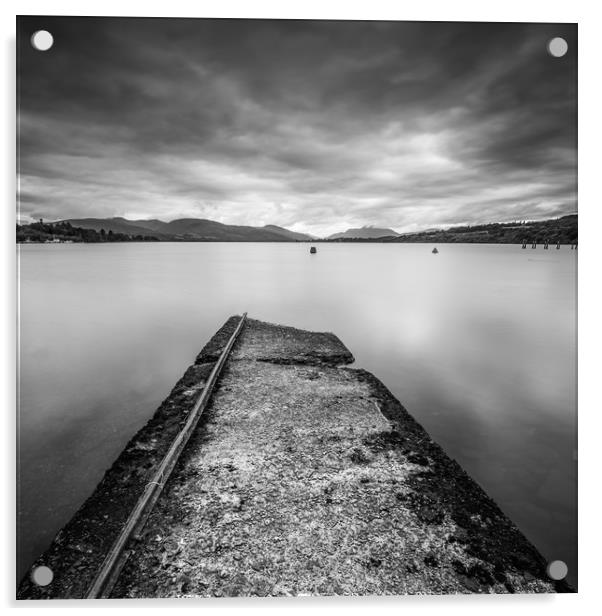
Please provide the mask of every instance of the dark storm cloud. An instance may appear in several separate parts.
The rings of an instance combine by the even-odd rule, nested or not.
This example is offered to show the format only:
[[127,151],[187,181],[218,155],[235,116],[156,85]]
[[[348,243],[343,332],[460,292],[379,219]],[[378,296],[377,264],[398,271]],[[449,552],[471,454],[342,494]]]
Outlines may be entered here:
[[[27,17],[19,20],[19,110],[21,215],[50,218],[116,215],[170,219],[186,216],[202,216],[230,223],[283,225],[320,234],[363,224],[387,225],[399,230],[467,222],[555,216],[576,210],[576,27],[568,25],[524,24],[485,24],[54,18]],[[29,46],[29,36],[37,29],[50,29],[56,40],[50,52],[37,52]],[[547,55],[546,42],[554,36],[563,36],[569,42],[569,54],[559,59]]]

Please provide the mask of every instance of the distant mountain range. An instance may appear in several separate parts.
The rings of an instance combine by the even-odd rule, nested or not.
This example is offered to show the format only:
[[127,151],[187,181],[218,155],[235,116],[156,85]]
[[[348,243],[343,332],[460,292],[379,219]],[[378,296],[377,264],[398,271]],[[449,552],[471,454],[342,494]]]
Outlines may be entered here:
[[381,228],[370,226],[365,226],[360,228],[350,228],[343,232],[336,233],[329,236],[325,239],[341,239],[345,238],[352,239],[375,239],[385,237],[396,237],[401,235],[392,229],[385,228]]
[[130,220],[120,217],[103,219],[99,218],[67,219],[63,222],[68,222],[75,227],[94,230],[100,232],[102,228],[107,232],[119,233],[131,235],[151,235],[162,241],[219,241],[250,242],[273,241],[277,242],[288,241],[309,241],[313,239],[310,235],[294,232],[284,228],[273,225],[268,225],[261,227],[229,225],[205,219],[186,218],[165,222],[156,219],[148,220]]
[[[229,225],[205,219],[188,218],[165,222],[156,219],[146,220],[131,220],[121,217],[113,218],[95,218],[69,219],[65,220],[75,227],[99,231],[103,229],[108,232],[136,235],[152,235],[160,240],[167,241],[173,240],[186,241],[309,241],[316,239],[313,235],[296,232],[274,225],[266,225],[261,227]],[[324,239],[374,239],[386,237],[397,237],[401,234],[391,229],[366,226],[359,228],[351,228],[332,235]]]
[[188,218],[165,222],[157,219],[145,220],[129,220],[123,217],[70,219],[53,223],[38,222],[27,225],[17,225],[17,241],[86,241],[208,241],[231,242],[291,242],[295,241],[344,242],[414,242],[437,243],[500,243],[545,242],[576,243],[578,235],[578,216],[574,214],[548,220],[505,223],[492,223],[427,230],[401,234],[391,229],[368,226],[349,229],[322,239],[274,225],[266,225],[261,227],[229,225],[205,219]]

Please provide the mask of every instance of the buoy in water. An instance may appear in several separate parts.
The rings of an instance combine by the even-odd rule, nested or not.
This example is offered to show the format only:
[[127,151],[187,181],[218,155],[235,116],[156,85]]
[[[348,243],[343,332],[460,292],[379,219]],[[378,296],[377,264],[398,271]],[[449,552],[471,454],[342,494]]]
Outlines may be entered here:
[[312,246],[310,249],[310,254],[316,254],[317,252],[317,251],[316,247]]
[[438,254],[438,252],[439,252],[437,248],[435,248],[437,247],[433,248],[432,253],[434,254]]

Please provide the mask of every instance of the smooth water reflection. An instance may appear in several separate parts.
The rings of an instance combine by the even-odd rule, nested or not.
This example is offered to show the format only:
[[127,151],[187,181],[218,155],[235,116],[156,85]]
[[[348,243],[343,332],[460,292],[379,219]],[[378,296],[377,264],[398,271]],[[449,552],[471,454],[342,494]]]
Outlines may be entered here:
[[432,255],[429,244],[318,244],[318,254],[310,256],[308,244],[162,243],[158,244],[36,245],[20,247],[20,388],[19,575],[27,567],[86,498],[134,432],[144,424],[204,344],[229,315],[248,311],[250,317],[308,329],[335,332],[355,355],[357,364],[378,376],[432,435],[486,490],[548,558],[567,561],[572,582],[576,582],[576,253],[565,246],[560,250],[521,250],[520,246],[441,245],[439,255]]

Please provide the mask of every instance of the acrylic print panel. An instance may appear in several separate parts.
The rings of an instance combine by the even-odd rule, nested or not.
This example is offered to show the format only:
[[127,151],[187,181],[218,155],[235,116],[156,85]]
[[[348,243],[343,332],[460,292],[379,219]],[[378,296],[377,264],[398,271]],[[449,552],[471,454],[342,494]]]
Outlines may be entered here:
[[17,597],[21,598],[184,597],[574,592],[577,588],[576,475],[576,102],[576,24],[452,23],[42,17],[19,17],[18,22],[18,171],[19,345]]

